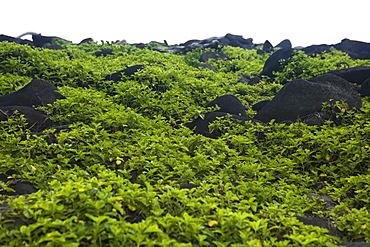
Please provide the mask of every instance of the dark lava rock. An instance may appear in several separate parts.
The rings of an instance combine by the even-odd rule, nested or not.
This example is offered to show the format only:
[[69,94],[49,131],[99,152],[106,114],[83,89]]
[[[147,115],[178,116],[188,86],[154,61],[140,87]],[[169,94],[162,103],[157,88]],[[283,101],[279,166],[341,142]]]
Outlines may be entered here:
[[240,83],[249,84],[249,83],[251,79],[252,78],[248,75],[244,74],[239,74],[241,75],[237,75],[241,77],[238,81]]
[[201,68],[206,68],[214,72],[218,72],[217,71],[211,64],[205,63],[203,63],[197,66]]
[[226,59],[229,57],[225,54],[220,52],[206,52],[202,54],[199,60],[201,62],[206,62],[210,59]]
[[315,112],[320,112],[322,107],[322,102],[339,101],[346,101],[350,109],[362,107],[362,102],[356,86],[337,76],[328,73],[312,79],[308,81],[300,79],[294,80],[286,84],[276,95],[272,100],[268,103],[256,114],[255,119],[259,120],[263,122],[268,122],[274,118],[278,123],[286,120],[294,121]]
[[370,96],[370,77],[364,81],[361,85],[361,87],[360,92],[362,96]]
[[[246,49],[250,49],[254,48],[253,43],[253,39],[251,38],[246,39],[244,38],[240,35],[236,35],[228,33],[224,38],[229,41],[227,45],[235,47],[240,47]],[[222,44],[222,40],[220,43]]]
[[7,121],[14,113],[16,111],[27,119],[27,123],[28,129],[29,127],[31,131],[38,132],[44,130],[54,125],[53,121],[51,119],[50,121],[50,116],[46,115],[44,112],[37,110],[32,107],[24,106],[3,106],[5,107],[0,107],[0,121]]
[[309,56],[313,56],[315,54],[319,54],[323,52],[329,52],[333,46],[331,45],[321,44],[323,45],[313,45],[303,48],[302,51]]
[[57,88],[52,84],[46,81],[38,79],[34,79],[29,83],[25,86],[17,91],[4,96],[0,97],[0,107],[5,106],[26,106],[31,107],[36,106],[36,107],[54,103],[58,99],[63,99],[64,97],[60,93],[56,92]]
[[301,118],[303,124],[304,123],[310,126],[321,126],[325,124],[325,121],[330,120],[334,121],[337,124],[339,124],[333,115],[330,113],[322,111],[318,112],[315,112]]
[[263,45],[262,50],[267,53],[272,52],[274,48],[271,43],[267,40],[266,40]]
[[261,77],[257,76],[256,76],[254,77],[253,77],[249,80],[248,85],[254,85],[258,84],[261,80]]
[[316,217],[309,217],[295,216],[296,218],[304,224],[307,225],[317,226],[318,227],[327,229],[329,231],[328,234],[329,235],[337,237],[341,237],[342,235],[340,231],[328,220],[324,220]]
[[192,122],[187,124],[187,128],[194,129],[195,133],[201,134],[208,137],[213,138],[217,138],[221,135],[220,131],[216,130],[217,131],[210,132],[208,125],[219,118],[227,117],[226,116],[231,114],[231,119],[237,121],[243,122],[251,119],[246,114],[245,108],[238,98],[233,95],[222,95],[209,103],[204,107],[212,107],[217,105],[220,109],[215,111],[209,112],[205,114],[204,118],[200,118],[200,117],[196,119]]
[[93,54],[97,57],[98,57],[102,56],[113,55],[113,51],[115,50],[112,49],[103,49],[105,50],[98,51]]
[[89,43],[93,43],[95,41],[91,38],[86,38],[84,39],[77,44],[80,45]]
[[229,95],[224,95],[217,98],[206,105],[205,107],[212,107],[217,105],[220,109],[216,111],[218,112],[222,112],[229,113],[235,115],[237,115],[243,117],[247,117],[246,111],[244,106],[236,96],[228,94]]
[[252,106],[252,110],[259,112],[257,111],[259,111],[266,105],[271,101],[269,100],[264,100],[262,101],[261,101],[257,103]]
[[[261,77],[257,76],[252,77],[252,79],[249,75],[243,74],[239,74],[241,75],[237,75],[241,77],[238,81],[238,83],[241,83],[250,85],[254,85],[258,84],[261,80]],[[237,83],[231,83],[235,85]]]
[[[71,42],[69,41],[64,39],[56,36],[44,36],[40,34],[34,33],[29,33],[33,35],[32,36],[33,44],[37,47],[43,47],[51,49],[64,49],[58,45],[55,45],[53,46],[52,43],[57,40]],[[52,46],[50,46],[51,44]]]
[[181,184],[180,187],[180,189],[191,189],[201,187],[200,185],[192,184]]
[[286,60],[293,56],[293,49],[280,49],[273,53],[266,61],[264,65],[263,71],[262,71],[261,75],[267,76],[271,78],[273,77],[273,72],[275,72],[280,71],[283,67],[285,65],[281,64],[282,59],[283,60]]
[[27,182],[18,181],[17,183],[9,185],[9,187],[15,190],[15,192],[9,192],[5,194],[12,195],[22,195],[29,194],[37,192],[37,190],[31,183]]
[[112,80],[116,82],[121,80],[122,78],[122,74],[124,74],[126,76],[131,76],[137,72],[145,67],[145,65],[134,65],[122,70],[112,73],[105,77],[106,80]]
[[280,42],[280,43],[275,46],[275,48],[287,49],[291,49],[292,47],[291,41],[288,39],[284,39],[284,40]]
[[334,46],[335,49],[340,50],[348,54],[354,59],[370,59],[370,43],[346,39],[343,39],[341,42],[335,45]]
[[330,196],[325,195],[321,195],[313,193],[307,193],[306,196],[311,199],[314,198],[322,199],[324,201],[325,205],[325,209],[328,210],[332,210],[338,203],[333,200]]
[[5,35],[0,35],[0,42],[5,42],[3,41],[18,43],[16,44],[28,45],[33,46],[33,42],[31,41],[22,39],[9,36]]
[[[218,131],[210,132],[208,126],[211,123],[219,118],[225,117],[228,113],[222,112],[210,112],[205,114],[204,118],[198,118],[196,119],[192,122],[187,124],[186,126],[191,129],[193,129],[195,133],[204,135],[204,136],[212,138],[217,138],[221,136],[221,133]],[[239,117],[237,116],[233,116],[237,118]]]
[[327,72],[336,75],[348,81],[354,83],[359,84],[361,85],[366,79],[370,78],[370,66],[359,66],[355,67],[336,70],[331,70],[333,71]]

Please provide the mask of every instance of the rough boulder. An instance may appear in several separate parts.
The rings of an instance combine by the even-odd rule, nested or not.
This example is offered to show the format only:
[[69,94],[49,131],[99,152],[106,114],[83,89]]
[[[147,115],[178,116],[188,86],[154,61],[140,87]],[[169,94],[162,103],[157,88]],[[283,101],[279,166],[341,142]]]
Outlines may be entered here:
[[333,74],[326,74],[312,79],[308,81],[301,79],[294,80],[286,84],[276,95],[273,99],[269,102],[258,112],[254,118],[263,122],[268,122],[274,118],[277,122],[290,121],[295,121],[300,118],[307,116],[316,112],[321,112],[323,102],[338,101],[345,101],[350,109],[355,108],[362,108],[362,102],[358,91],[358,87],[351,83]]

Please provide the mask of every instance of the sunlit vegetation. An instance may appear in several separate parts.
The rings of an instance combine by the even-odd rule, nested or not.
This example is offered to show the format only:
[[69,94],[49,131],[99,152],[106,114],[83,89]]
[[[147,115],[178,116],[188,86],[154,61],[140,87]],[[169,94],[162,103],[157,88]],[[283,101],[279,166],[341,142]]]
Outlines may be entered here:
[[[54,84],[66,98],[42,108],[58,125],[69,126],[60,130],[52,128],[40,133],[32,133],[27,128],[24,117],[16,114],[7,121],[0,122],[0,175],[7,179],[0,183],[0,201],[0,246],[265,246],[333,246],[337,243],[358,240],[370,242],[370,169],[370,107],[369,98],[363,98],[363,113],[341,112],[342,124],[338,125],[329,122],[322,127],[308,126],[299,122],[289,125],[284,124],[247,122],[243,125],[227,120],[215,121],[209,129],[222,132],[221,138],[212,139],[196,134],[184,125],[205,114],[205,104],[222,95],[232,94],[238,97],[246,107],[250,118],[256,113],[250,107],[259,101],[272,98],[283,85],[279,83],[299,78],[308,79],[336,68],[337,63],[346,62],[350,67],[369,64],[368,60],[352,60],[345,54],[335,50],[312,58],[298,51],[272,81],[265,78],[254,86],[238,82],[242,73],[253,77],[261,73],[264,63],[270,54],[259,55],[257,51],[223,46],[220,51],[228,55],[229,59],[208,61],[218,72],[198,67],[200,55],[207,50],[196,50],[185,55],[136,48],[130,45],[98,44],[93,43],[80,45],[61,43],[66,49],[57,51],[4,42],[0,44],[0,94],[5,95],[18,90],[33,79],[42,79]],[[304,224],[294,216],[312,216],[331,220],[343,234],[339,237],[328,235],[326,229]],[[11,184],[20,180],[30,182],[39,190],[35,193],[18,196],[9,195]],[[139,64],[146,66],[131,76],[122,76],[120,81],[105,80],[108,74]],[[307,197],[307,192],[331,196],[337,204],[330,210],[326,209],[323,200]],[[113,55],[96,57],[93,52],[113,48]]]

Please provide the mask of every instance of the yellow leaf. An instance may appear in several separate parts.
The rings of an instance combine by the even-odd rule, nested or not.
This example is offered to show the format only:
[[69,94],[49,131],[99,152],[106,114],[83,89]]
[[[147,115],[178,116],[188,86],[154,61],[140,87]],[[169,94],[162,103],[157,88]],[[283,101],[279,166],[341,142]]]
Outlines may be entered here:
[[83,188],[78,189],[79,192],[84,192],[86,190]]
[[206,224],[210,227],[212,227],[218,225],[218,222],[216,220],[212,220],[210,221]]
[[366,229],[367,227],[367,225],[365,224],[361,226],[362,229]]
[[262,247],[261,243],[259,239],[254,239],[255,243],[253,244],[259,247]]
[[129,209],[129,210],[134,211],[136,210],[136,207],[133,205],[129,204],[127,205]]

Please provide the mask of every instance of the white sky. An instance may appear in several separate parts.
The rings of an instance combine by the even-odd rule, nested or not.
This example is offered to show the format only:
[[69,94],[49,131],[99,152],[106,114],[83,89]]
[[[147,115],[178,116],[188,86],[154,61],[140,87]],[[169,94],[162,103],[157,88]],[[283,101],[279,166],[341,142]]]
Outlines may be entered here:
[[245,38],[253,38],[254,43],[262,43],[267,39],[274,45],[287,38],[291,40],[293,46],[306,46],[314,44],[335,44],[346,38],[370,43],[368,0],[339,1],[335,0],[226,0],[128,0],[63,0],[59,1],[41,0],[1,0],[0,33],[11,36],[17,36],[25,32],[32,31],[48,36],[57,36],[78,43],[83,39],[90,37],[97,41],[113,41],[125,39],[128,43],[134,43],[166,40],[170,44],[179,44],[191,39],[203,39],[215,36],[223,36],[228,33],[241,35]]

